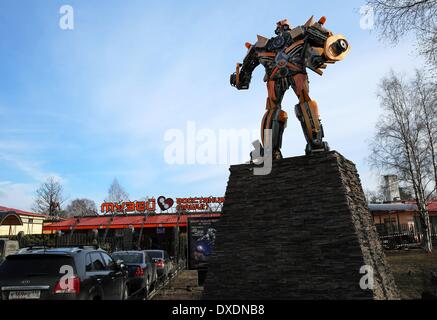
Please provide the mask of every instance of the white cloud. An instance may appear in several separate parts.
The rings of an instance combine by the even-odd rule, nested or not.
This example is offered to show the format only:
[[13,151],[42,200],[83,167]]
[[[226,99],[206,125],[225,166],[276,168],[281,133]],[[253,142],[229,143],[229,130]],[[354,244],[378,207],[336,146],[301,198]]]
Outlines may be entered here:
[[26,184],[15,183],[7,181],[0,181],[0,205],[23,210],[31,210],[34,200],[34,192],[38,186],[35,184],[30,183]]
[[66,183],[66,180],[58,174],[54,172],[50,172],[46,171],[41,168],[42,162],[34,161],[23,160],[17,157],[12,155],[0,154],[0,161],[4,161],[12,164],[15,168],[24,173],[34,180],[41,182],[45,180],[50,177],[54,177],[58,181],[62,183]]

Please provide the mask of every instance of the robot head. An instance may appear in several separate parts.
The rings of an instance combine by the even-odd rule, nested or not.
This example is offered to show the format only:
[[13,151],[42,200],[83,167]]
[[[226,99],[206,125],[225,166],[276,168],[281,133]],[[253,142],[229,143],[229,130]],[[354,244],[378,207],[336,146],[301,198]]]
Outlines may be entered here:
[[291,25],[287,19],[285,19],[277,22],[277,27],[275,31],[275,34],[279,35],[286,31],[291,29]]

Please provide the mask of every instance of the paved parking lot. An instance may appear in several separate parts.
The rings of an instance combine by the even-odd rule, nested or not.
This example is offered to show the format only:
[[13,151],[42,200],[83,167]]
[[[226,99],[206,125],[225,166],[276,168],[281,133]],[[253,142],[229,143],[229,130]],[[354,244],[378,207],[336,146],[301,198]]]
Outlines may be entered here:
[[151,299],[154,300],[200,300],[201,298],[203,287],[198,286],[198,278],[197,271],[185,270],[181,270],[178,275],[174,278]]

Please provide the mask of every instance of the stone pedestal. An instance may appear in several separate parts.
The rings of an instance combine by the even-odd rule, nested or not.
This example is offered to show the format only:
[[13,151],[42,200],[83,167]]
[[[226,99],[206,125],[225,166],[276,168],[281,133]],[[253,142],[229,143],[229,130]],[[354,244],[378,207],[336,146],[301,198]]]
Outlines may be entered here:
[[[308,157],[304,156],[275,161],[270,175],[256,177],[253,173],[253,165],[231,166],[222,217],[218,224],[215,251],[210,260],[209,269],[204,288],[203,299],[214,300],[317,299],[397,299],[398,294],[366,202],[355,165],[336,152],[327,152]],[[373,267],[374,281],[373,290],[363,290],[360,286],[360,280],[364,275],[359,271],[365,265]]]

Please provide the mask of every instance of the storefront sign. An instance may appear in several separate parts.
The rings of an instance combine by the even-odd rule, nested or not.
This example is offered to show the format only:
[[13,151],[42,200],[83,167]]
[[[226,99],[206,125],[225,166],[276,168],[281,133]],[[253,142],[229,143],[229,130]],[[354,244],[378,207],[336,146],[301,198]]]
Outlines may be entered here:
[[102,203],[101,208],[101,213],[126,213],[139,212],[141,213],[147,211],[152,212],[156,210],[156,200],[153,198],[146,201],[125,202],[117,203],[113,203],[105,202],[107,203]]
[[176,201],[171,198],[167,198],[163,196],[159,196],[157,201],[153,198],[146,201],[140,201],[116,203],[106,202],[101,204],[101,213],[133,213],[154,212],[156,211],[156,206],[157,204],[162,211],[168,211],[174,207],[175,202],[176,202],[176,210],[184,211],[188,212],[205,211],[219,207],[224,203],[224,197],[203,197],[181,198],[176,198]]
[[178,198],[176,199],[177,209],[181,210],[190,211],[205,211],[209,209],[211,204],[221,204],[225,201],[223,197],[196,197],[194,198]]

